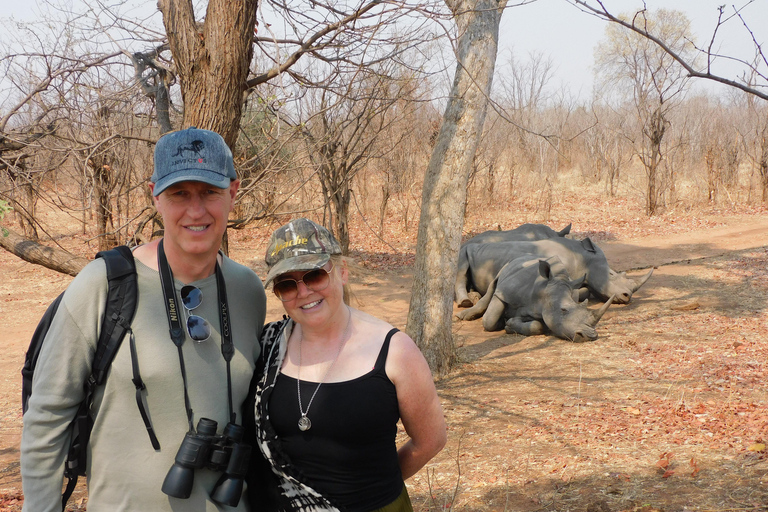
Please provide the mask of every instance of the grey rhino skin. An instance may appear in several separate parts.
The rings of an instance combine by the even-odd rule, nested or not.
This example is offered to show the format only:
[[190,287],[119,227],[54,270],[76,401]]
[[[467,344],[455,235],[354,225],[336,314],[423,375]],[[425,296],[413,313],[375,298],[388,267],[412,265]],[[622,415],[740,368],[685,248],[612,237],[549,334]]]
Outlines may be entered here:
[[530,242],[502,242],[483,244],[466,244],[461,247],[455,287],[455,299],[460,307],[471,307],[472,303],[467,294],[469,287],[484,295],[493,280],[506,263],[522,255],[531,254],[544,259],[557,255],[570,275],[586,275],[585,285],[594,296],[604,301],[613,296],[615,303],[626,304],[631,300],[632,294],[652,276],[653,268],[648,274],[637,280],[627,277],[625,272],[617,273],[611,269],[602,250],[588,238],[581,241],[560,237]]
[[489,287],[485,295],[471,308],[458,313],[457,317],[462,320],[473,320],[482,315],[483,326],[486,331],[496,331],[504,328],[507,333],[519,333],[527,336],[551,333],[559,338],[579,342],[598,339],[596,325],[613,301],[611,297],[597,312],[587,308],[586,302],[580,303],[574,300],[574,291],[581,287],[585,279],[583,275],[573,282],[558,256],[540,259],[532,255],[525,255],[504,265]]
[[560,231],[556,231],[548,226],[541,224],[526,223],[521,225],[514,229],[505,231],[493,230],[486,231],[475,236],[465,241],[463,245],[475,243],[492,243],[506,241],[533,241],[551,238],[564,237],[571,232],[570,231],[573,224],[569,224]]

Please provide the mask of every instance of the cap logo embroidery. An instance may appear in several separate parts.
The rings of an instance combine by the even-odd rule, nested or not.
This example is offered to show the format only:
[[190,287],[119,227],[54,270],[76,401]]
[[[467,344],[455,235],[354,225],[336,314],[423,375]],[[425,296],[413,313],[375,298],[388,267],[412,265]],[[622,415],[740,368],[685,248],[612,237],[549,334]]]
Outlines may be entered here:
[[293,246],[302,245],[306,245],[309,239],[300,237],[295,239],[276,244],[275,248],[273,250],[270,255],[271,256],[275,255],[282,250]]
[[182,145],[178,146],[176,151],[171,157],[185,157],[185,152],[192,153],[191,157],[196,157],[199,162],[203,162],[204,159],[202,153],[205,148],[204,141],[196,140],[187,145]]

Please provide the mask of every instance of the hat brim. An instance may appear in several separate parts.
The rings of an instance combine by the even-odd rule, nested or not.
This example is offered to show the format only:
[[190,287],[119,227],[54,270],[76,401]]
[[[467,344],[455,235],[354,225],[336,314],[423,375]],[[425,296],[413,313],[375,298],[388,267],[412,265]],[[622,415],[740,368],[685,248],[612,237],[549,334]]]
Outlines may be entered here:
[[203,182],[215,187],[225,189],[229,187],[231,183],[231,178],[212,171],[201,169],[186,169],[176,171],[158,180],[154,186],[153,195],[157,196],[170,186],[180,182],[191,181]]
[[325,253],[321,254],[308,254],[294,257],[283,260],[274,265],[269,271],[264,285],[267,286],[278,276],[285,273],[299,271],[308,271],[317,269],[323,267],[331,258],[330,254]]

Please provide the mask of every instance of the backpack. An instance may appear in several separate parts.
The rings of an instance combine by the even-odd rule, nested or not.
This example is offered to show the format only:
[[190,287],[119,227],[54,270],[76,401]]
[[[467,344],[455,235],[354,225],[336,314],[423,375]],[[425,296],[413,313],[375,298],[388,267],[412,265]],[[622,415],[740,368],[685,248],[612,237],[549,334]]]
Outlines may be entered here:
[[[105,259],[108,284],[108,294],[104,317],[90,376],[84,385],[86,394],[71,425],[73,429],[64,474],[69,479],[62,497],[62,511],[75,487],[78,476],[84,476],[86,468],[86,449],[93,423],[90,411],[95,387],[104,383],[109,368],[134,317],[138,298],[138,289],[135,262],[128,246],[120,246],[110,250],[99,252],[96,257]],[[43,342],[62,299],[64,291],[48,307],[34,332],[27,352],[22,370],[22,411],[26,413],[29,398],[32,392],[32,381],[36,365]],[[139,376],[139,383],[134,379],[138,394],[143,387]]]

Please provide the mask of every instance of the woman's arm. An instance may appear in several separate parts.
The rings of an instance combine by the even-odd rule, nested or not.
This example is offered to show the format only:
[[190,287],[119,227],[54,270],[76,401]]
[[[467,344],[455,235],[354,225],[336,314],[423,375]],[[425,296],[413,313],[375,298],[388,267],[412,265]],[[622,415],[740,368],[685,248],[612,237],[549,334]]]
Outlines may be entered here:
[[398,331],[392,338],[386,365],[386,372],[391,381],[395,384],[402,423],[410,439],[397,450],[400,466],[404,479],[411,477],[442,449],[446,442],[446,426],[441,405],[428,364],[419,349],[407,334]]

